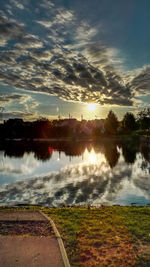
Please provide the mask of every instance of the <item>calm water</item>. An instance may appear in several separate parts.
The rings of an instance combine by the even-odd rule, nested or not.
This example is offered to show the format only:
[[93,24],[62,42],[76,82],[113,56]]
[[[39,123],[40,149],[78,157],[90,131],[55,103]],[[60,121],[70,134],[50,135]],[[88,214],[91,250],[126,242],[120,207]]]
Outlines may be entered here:
[[106,139],[96,143],[76,142],[36,142],[32,143],[28,142],[24,143],[19,141],[13,142],[8,142],[0,146],[0,204],[7,204],[11,205],[20,204],[36,204],[52,206],[56,206],[76,204],[78,205],[83,204],[89,205],[112,204],[129,205],[136,202],[136,205],[150,205],[150,147],[147,141],[140,142],[132,140],[120,141],[114,141]]

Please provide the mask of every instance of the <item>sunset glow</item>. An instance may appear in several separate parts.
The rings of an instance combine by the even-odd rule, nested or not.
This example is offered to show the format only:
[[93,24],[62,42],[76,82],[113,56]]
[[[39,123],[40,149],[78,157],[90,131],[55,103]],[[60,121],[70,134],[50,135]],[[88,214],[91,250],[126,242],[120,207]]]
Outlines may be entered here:
[[88,105],[88,109],[90,112],[94,112],[96,108],[96,104],[94,103],[89,103]]

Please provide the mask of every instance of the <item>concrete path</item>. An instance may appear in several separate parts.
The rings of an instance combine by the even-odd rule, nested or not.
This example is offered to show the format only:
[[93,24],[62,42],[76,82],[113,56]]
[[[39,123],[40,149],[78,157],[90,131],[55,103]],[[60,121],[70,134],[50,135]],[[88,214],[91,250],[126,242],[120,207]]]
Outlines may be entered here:
[[57,240],[55,238],[47,237],[21,237],[1,236],[0,239],[0,266],[9,267],[34,267],[64,267],[64,266],[59,248]]
[[0,212],[0,221],[46,221],[46,219],[42,214],[37,211],[20,211],[22,212],[18,211],[4,211]]
[[[27,211],[17,212],[10,211],[8,212],[0,212],[0,223],[2,227],[0,238],[0,267],[58,267],[62,267],[66,266],[63,260],[61,251],[59,245],[58,241],[54,233],[53,228],[50,224],[48,219],[39,212],[25,212]],[[36,236],[34,236],[34,230],[38,226],[39,233],[36,229]],[[19,234],[17,229],[19,229],[22,228],[21,235]],[[47,223],[48,225],[49,228],[47,228]],[[15,231],[13,228],[14,225]],[[44,235],[41,234],[44,233]]]

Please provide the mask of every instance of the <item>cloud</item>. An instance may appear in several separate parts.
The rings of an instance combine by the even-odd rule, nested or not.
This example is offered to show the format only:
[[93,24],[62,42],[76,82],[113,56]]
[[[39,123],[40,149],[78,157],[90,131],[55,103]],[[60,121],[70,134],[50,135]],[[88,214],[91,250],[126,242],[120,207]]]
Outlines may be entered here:
[[77,27],[74,34],[74,40],[75,42],[74,47],[79,47],[77,48],[85,47],[85,45],[89,44],[90,41],[91,43],[92,38],[96,36],[97,32],[97,29],[93,27],[91,27],[86,23],[88,22],[83,21],[80,26]]
[[19,40],[23,38],[24,34],[23,25],[18,23],[13,19],[9,19],[5,16],[3,14],[0,19],[0,31],[1,39],[0,46],[6,46],[7,42],[11,40]]
[[37,60],[38,61],[50,61],[51,57],[52,59],[52,54],[50,50],[45,50],[43,51],[35,49],[31,51],[30,54],[31,58],[33,58]]
[[[7,12],[9,16],[13,16],[12,7],[11,5],[7,4],[6,6],[5,4],[6,12]],[[4,15],[4,14],[3,13],[3,15]]]
[[52,26],[54,24],[50,21],[39,21],[41,20],[37,21],[37,23],[38,23],[46,28],[48,28]]
[[[30,96],[26,94],[20,95],[22,94],[2,94],[4,95],[0,95],[0,105],[6,108],[4,113],[3,111],[3,119],[16,118],[21,118],[26,120],[29,119],[29,120],[33,119],[37,119],[38,117],[36,110],[36,109],[39,104],[37,101],[36,101]],[[13,111],[5,111],[8,110],[9,110],[9,106],[11,103],[11,109],[13,105]],[[14,111],[15,108],[18,108],[19,110],[19,106],[22,111]]]
[[[132,95],[129,86],[123,84],[123,79],[115,70],[111,71],[106,70],[102,67],[101,69],[96,67],[88,62],[84,56],[79,56],[76,58],[68,58],[68,53],[66,53],[66,57],[61,49],[59,50],[56,49],[51,51],[47,50],[43,51],[38,50],[34,50],[30,52],[30,58],[28,54],[25,60],[17,63],[17,71],[21,72],[13,75],[14,66],[9,68],[13,69],[11,73],[1,72],[0,77],[6,84],[12,85],[18,88],[22,88],[28,90],[48,93],[53,95],[57,95],[63,99],[83,102],[94,101],[101,104],[132,105]],[[48,63],[48,58],[54,60],[51,60],[51,64],[44,62],[47,61]]]
[[[146,67],[137,74],[136,72],[128,74],[123,71],[123,59],[119,50],[113,47],[110,47],[97,38],[101,31],[102,25],[98,28],[90,25],[87,21],[78,18],[78,15],[72,10],[58,6],[50,1],[42,1],[36,8],[41,7],[45,15],[39,20],[37,15],[35,19],[36,20],[32,21],[36,34],[29,32],[29,27],[18,21],[8,17],[3,11],[0,21],[1,44],[2,48],[0,53],[1,59],[0,64],[1,68],[0,73],[0,77],[1,83],[20,89],[36,92],[46,93],[52,95],[56,95],[63,99],[68,101],[87,102],[91,101],[104,105],[130,106],[135,105],[135,100],[134,96],[138,94],[148,93],[149,89],[149,67]],[[12,0],[12,4],[21,10],[21,4],[15,0]],[[25,7],[24,12],[27,12]],[[37,33],[43,31],[38,35]]]
[[17,8],[22,9],[20,10],[24,9],[23,3],[22,5],[20,2],[19,2],[15,0],[10,0],[11,5],[12,4]]
[[39,37],[31,34],[27,34],[22,38],[20,43],[16,43],[15,46],[16,47],[22,49],[38,48],[42,48],[43,46],[43,42],[39,40]]
[[7,66],[7,64],[9,65],[13,64],[11,65],[15,64],[14,65],[16,64],[16,60],[18,56],[17,53],[16,53],[13,51],[7,51],[6,49],[5,53],[2,51],[0,51],[0,58],[1,56],[0,66]]
[[54,15],[53,20],[37,20],[36,22],[41,25],[45,27],[46,28],[51,28],[53,26],[63,25],[63,26],[68,23],[74,19],[74,16],[72,12],[68,10],[63,9],[65,8],[60,8],[58,9],[57,10],[55,16]]
[[[137,75],[131,80],[131,84],[132,88],[138,96],[139,95],[146,94],[150,93],[150,66],[146,66],[142,68],[139,73],[137,73]],[[137,72],[137,70],[135,71]]]
[[42,3],[41,3],[38,5],[46,10],[51,10],[54,6],[54,4],[49,0],[43,0]]
[[7,104],[13,101],[19,101],[21,104],[27,102],[29,100],[30,100],[31,97],[27,95],[13,94],[8,94],[10,95],[4,94],[2,95],[0,95],[0,103],[2,104],[4,104],[2,103]]
[[3,119],[5,120],[17,118],[27,120],[33,120],[38,118],[37,114],[32,113],[28,112],[14,111],[10,112],[3,112]]

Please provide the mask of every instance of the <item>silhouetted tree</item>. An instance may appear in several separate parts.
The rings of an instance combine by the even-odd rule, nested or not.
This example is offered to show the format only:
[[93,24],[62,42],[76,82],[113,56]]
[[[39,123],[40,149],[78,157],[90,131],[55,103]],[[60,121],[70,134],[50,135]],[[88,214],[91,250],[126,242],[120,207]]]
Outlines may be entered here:
[[118,160],[120,156],[120,154],[117,149],[117,145],[115,144],[107,143],[109,144],[105,144],[104,149],[104,151],[105,157],[108,163],[111,168],[115,167],[118,162]]
[[122,152],[126,163],[131,164],[133,164],[134,163],[136,159],[136,155],[137,151],[136,147],[133,145],[133,147],[128,145],[129,144],[124,144],[122,147]]
[[150,129],[150,108],[146,108],[148,109],[144,109],[144,110],[139,112],[137,118],[138,116],[138,121],[140,129]]
[[150,155],[149,146],[148,146],[145,144],[141,143],[140,147],[140,151],[145,160],[150,163]]
[[134,115],[131,113],[127,112],[124,116],[123,120],[122,121],[122,125],[125,131],[132,131],[136,129],[136,121]]
[[117,132],[118,125],[118,121],[117,117],[112,110],[110,110],[106,119],[105,120],[104,125],[105,133],[110,134],[116,134]]
[[138,113],[138,117],[141,119],[145,117],[149,117],[150,119],[150,108],[145,108],[145,109],[141,111]]

